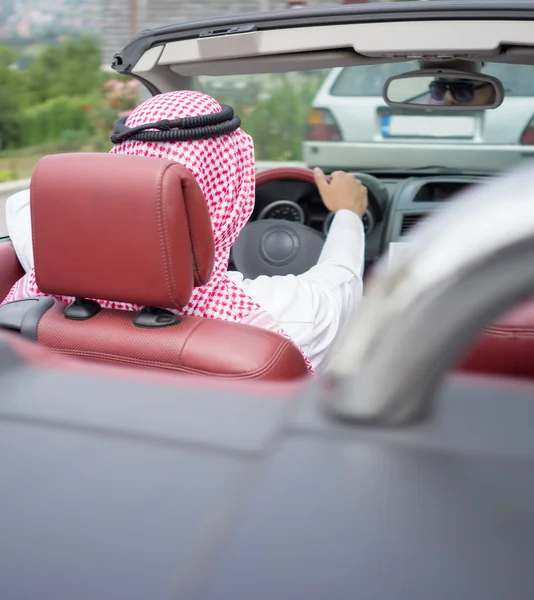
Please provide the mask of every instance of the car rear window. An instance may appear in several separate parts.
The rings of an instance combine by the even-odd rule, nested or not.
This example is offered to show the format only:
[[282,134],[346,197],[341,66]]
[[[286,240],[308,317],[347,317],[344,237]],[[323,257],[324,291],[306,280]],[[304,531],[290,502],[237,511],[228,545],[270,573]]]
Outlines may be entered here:
[[[419,64],[415,62],[404,62],[378,65],[368,65],[349,67],[343,69],[332,85],[330,92],[331,96],[346,97],[382,97],[382,91],[385,81],[390,77],[410,71],[419,69]],[[514,65],[498,63],[488,63],[483,67],[482,72],[498,78],[502,82],[507,97],[515,97],[534,96],[534,67],[530,65]]]
[[401,63],[392,63],[376,65],[366,65],[351,67],[347,67],[342,70],[332,86],[330,92],[331,96],[348,97],[382,97],[382,90],[385,82],[388,78],[409,71],[419,69],[418,63],[414,62],[403,62]]
[[515,65],[496,63],[489,63],[484,66],[482,72],[495,77],[499,79],[503,85],[505,90],[505,97],[517,97],[534,96],[534,67],[530,65]]

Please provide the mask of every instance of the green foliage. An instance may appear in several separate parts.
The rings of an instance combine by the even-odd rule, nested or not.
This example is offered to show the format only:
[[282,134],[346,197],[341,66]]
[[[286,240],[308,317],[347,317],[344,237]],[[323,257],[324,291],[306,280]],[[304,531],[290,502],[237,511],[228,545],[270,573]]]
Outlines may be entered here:
[[4,67],[9,67],[15,63],[17,58],[17,55],[13,48],[2,46],[0,48],[0,65]]
[[257,160],[301,160],[302,144],[308,115],[313,98],[322,82],[324,75],[314,74],[295,75],[291,74],[285,74],[272,77],[267,95],[261,99],[250,112],[242,112],[242,127],[254,140]]
[[[102,73],[100,49],[90,36],[47,46],[29,58],[23,58],[23,50],[17,53],[13,49],[0,46],[0,152],[12,151],[31,146],[33,154],[45,148],[50,152],[57,146],[65,150],[95,149],[105,151],[110,148],[109,136],[118,117],[128,113],[136,104],[138,85],[133,79]],[[313,98],[324,77],[324,72],[268,75],[236,82],[225,79],[211,82],[213,88],[205,89],[219,100],[233,105],[243,121],[243,129],[254,138],[257,160],[299,160],[308,113]],[[27,65],[24,69],[16,68],[22,64]]]
[[75,147],[85,143],[95,135],[101,139],[109,134],[115,120],[120,112],[130,110],[135,105],[137,85],[135,81],[102,72],[100,49],[92,38],[84,37],[47,46],[30,61],[26,69],[17,68],[21,63],[21,54],[8,47],[0,47],[0,151],[31,145],[54,143]]
[[105,75],[100,71],[101,61],[101,56],[99,47],[91,37],[84,37],[79,40],[69,40],[59,45],[46,47],[26,71],[26,80],[31,103],[45,102],[59,96],[80,96],[93,93],[105,81]]
[[0,183],[3,183],[15,179],[15,172],[11,170],[7,169],[2,169],[4,170],[0,170]]
[[20,126],[20,144],[26,146],[31,146],[41,144],[45,142],[59,142],[74,131],[79,138],[90,136],[94,131],[89,114],[91,107],[86,97],[78,97],[60,96],[28,108],[22,112]]
[[[82,131],[93,131],[85,125],[87,120],[80,106],[88,102],[74,99],[69,103],[70,97],[88,96],[95,93],[98,88],[109,76],[105,76],[100,69],[101,60],[99,48],[91,38],[86,37],[79,40],[69,40],[61,44],[46,47],[25,71],[16,67],[20,57],[13,49],[8,47],[0,47],[0,151],[32,143],[42,143],[62,135],[66,125],[75,129],[82,125]],[[57,118],[57,123],[52,123]]]
[[12,68],[12,66],[16,59],[16,55],[14,51],[9,48],[4,47],[0,47],[0,150],[4,149],[16,143],[19,138],[19,127],[21,108],[24,104],[26,95],[23,77],[20,72]]
[[120,116],[127,113],[136,106],[138,85],[136,81],[131,79],[111,78],[100,89],[100,98],[96,98],[91,112],[94,131],[108,138],[112,131],[116,120]]

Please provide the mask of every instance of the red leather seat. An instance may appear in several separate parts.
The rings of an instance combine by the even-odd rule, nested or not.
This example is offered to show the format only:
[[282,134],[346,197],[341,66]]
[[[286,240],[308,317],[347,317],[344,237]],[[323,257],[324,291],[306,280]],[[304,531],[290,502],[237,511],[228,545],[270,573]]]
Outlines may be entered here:
[[[205,284],[211,277],[214,259],[214,241],[207,206],[199,186],[191,173],[176,162],[145,157],[101,154],[68,154],[44,157],[34,171],[31,187],[32,225],[37,284],[44,293],[78,298],[75,303],[68,305],[45,298],[10,303],[0,308],[0,327],[18,331],[53,351],[92,360],[188,373],[240,379],[286,380],[305,376],[309,373],[299,349],[287,339],[269,331],[241,324],[198,317],[177,317],[167,309],[178,309],[188,303],[194,288]],[[120,309],[122,301],[150,307],[138,313]],[[100,309],[89,297],[114,302],[112,309]]]
[[523,377],[530,378],[534,377],[534,301],[530,300],[504,315],[490,326],[484,328],[482,332],[459,365],[459,370],[488,374]]

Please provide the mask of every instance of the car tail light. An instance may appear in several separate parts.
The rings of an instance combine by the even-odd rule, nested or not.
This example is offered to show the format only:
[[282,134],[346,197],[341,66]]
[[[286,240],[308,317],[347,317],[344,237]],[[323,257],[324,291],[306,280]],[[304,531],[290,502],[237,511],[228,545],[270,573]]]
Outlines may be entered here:
[[520,145],[534,145],[534,118],[532,118],[525,128],[521,136],[520,141]]
[[310,141],[341,141],[342,137],[338,126],[331,112],[325,109],[312,109],[309,114],[307,124],[306,139]]

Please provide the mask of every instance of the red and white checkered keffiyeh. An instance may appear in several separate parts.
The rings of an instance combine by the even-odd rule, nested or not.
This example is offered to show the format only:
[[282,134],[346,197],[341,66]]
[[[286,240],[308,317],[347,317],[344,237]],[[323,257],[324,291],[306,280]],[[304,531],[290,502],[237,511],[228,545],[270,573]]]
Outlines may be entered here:
[[[185,142],[150,143],[128,140],[113,147],[110,153],[156,157],[173,160],[187,167],[194,175],[206,198],[214,234],[216,255],[213,274],[208,284],[194,290],[190,302],[177,313],[238,322],[271,330],[288,337],[268,312],[263,309],[226,276],[231,247],[253,213],[255,193],[255,168],[253,139],[240,129],[233,133],[221,137]],[[155,96],[144,102],[133,111],[127,120],[127,126],[132,127],[165,119],[174,119],[211,114],[222,110],[218,102],[209,96],[193,91],[178,91]],[[37,286],[34,268],[16,283],[2,304],[13,301],[44,295]],[[138,311],[143,307],[132,304],[97,300],[102,307]],[[74,298],[60,296],[53,296],[60,301],[70,303]],[[314,371],[306,358],[309,370]]]

